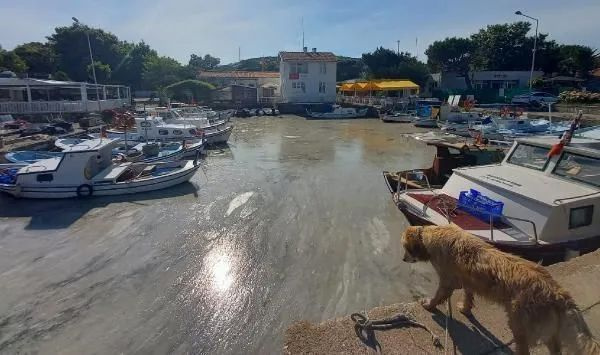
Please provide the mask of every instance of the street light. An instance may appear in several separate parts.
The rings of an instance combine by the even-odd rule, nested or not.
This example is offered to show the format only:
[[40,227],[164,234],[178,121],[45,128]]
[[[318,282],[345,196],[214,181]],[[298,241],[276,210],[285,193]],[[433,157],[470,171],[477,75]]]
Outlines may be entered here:
[[521,16],[531,19],[536,21],[536,24],[534,42],[532,60],[532,62],[530,74],[529,86],[530,94],[532,91],[532,86],[533,74],[535,63],[536,52],[538,32],[539,20],[536,18],[527,15],[522,13],[521,11],[516,11],[515,14]]
[[[95,70],[95,66],[92,52],[90,39],[88,30],[85,30],[86,33],[90,58],[92,69],[93,77],[96,89],[96,97],[98,105],[99,112],[101,112],[101,108],[99,91]],[[77,25],[81,25],[80,21],[75,17],[72,17],[72,19],[75,23]]]

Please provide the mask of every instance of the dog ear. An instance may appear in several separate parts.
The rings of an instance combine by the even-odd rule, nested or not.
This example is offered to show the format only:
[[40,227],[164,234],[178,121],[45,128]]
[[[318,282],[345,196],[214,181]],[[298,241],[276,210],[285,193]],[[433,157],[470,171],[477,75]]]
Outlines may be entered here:
[[423,234],[423,227],[419,226],[412,226],[407,228],[403,237],[403,243],[405,248],[410,255],[419,260],[425,261],[429,259],[429,255],[423,241],[422,232]]

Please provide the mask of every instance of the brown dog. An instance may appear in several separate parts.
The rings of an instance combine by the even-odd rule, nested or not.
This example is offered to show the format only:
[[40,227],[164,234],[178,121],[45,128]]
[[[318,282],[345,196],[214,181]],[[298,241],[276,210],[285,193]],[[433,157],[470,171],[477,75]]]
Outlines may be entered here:
[[509,325],[515,339],[517,354],[529,354],[529,345],[541,342],[547,345],[552,354],[560,354],[563,346],[572,354],[600,354],[600,344],[594,340],[577,307],[570,295],[554,280],[546,269],[539,265],[500,251],[477,238],[453,226],[430,226],[426,227],[409,227],[402,236],[402,243],[405,250],[404,262],[430,261],[439,275],[439,286],[433,298],[421,300],[424,308],[431,311],[449,298],[455,289],[464,289],[464,301],[459,304],[459,310],[468,315],[473,307],[474,293],[503,305],[507,312]]

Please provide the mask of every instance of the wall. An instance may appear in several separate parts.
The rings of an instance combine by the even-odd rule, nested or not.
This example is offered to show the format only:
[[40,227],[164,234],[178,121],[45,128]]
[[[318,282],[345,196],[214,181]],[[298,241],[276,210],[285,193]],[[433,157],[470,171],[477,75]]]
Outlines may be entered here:
[[[320,62],[303,62],[308,64],[308,73],[304,74],[299,74],[299,79],[290,79],[290,75],[291,63],[297,62],[281,62],[280,67],[281,85],[280,83],[281,96],[282,102],[306,103],[316,103],[320,102],[327,103],[334,103],[336,98],[336,76],[337,62],[329,62],[325,63],[326,67],[326,73],[320,73]],[[297,83],[304,82],[305,90],[291,87],[295,81]],[[319,93],[319,88],[320,82],[325,82],[325,93]]]

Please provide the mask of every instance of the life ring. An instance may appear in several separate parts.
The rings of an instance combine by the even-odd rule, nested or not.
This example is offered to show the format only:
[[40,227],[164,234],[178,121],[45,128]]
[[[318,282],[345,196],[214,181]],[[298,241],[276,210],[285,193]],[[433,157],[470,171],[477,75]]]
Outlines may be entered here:
[[78,197],[83,198],[89,197],[92,196],[93,192],[93,188],[91,185],[87,184],[81,184],[83,185],[78,186],[76,192]]

